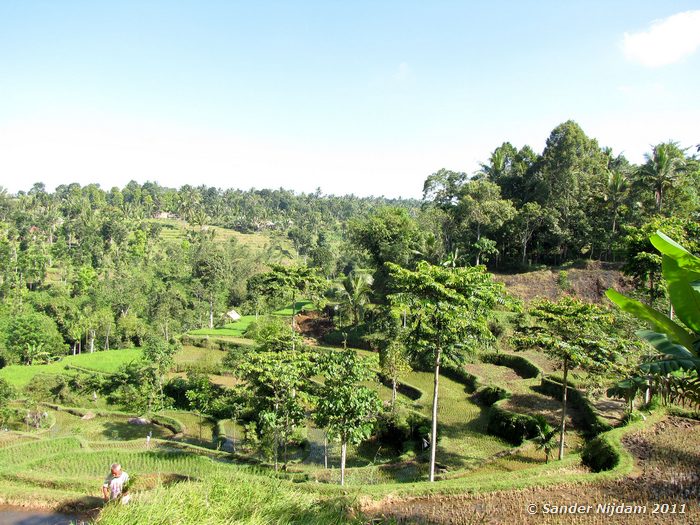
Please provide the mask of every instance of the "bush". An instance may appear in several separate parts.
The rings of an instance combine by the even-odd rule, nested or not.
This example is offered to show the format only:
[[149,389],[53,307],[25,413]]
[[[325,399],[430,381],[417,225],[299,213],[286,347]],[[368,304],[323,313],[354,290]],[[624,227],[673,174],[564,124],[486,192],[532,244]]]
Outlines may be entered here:
[[45,314],[36,312],[31,312],[14,316],[7,326],[6,343],[8,350],[20,358],[23,363],[31,364],[35,358],[42,359],[53,356],[67,354],[68,346],[64,344],[63,339],[54,320]]
[[533,378],[537,377],[541,374],[541,370],[534,364],[532,362],[521,356],[510,354],[503,354],[487,353],[480,356],[481,362],[512,368],[521,378]]
[[522,444],[524,440],[536,437],[539,433],[539,428],[545,428],[546,422],[542,416],[531,416],[523,414],[516,414],[494,405],[490,410],[489,420],[487,428],[488,433],[502,438],[508,442],[516,446]]
[[488,386],[478,390],[474,397],[477,402],[485,406],[491,406],[498,401],[509,398],[511,394],[503,388],[492,386]]
[[406,415],[397,413],[385,412],[377,419],[376,426],[375,437],[381,444],[392,448],[397,451],[405,451],[413,448],[415,444],[428,435],[430,431],[430,420],[422,415],[411,412]]
[[63,375],[41,374],[36,374],[25,387],[25,392],[32,398],[38,401],[49,401],[64,404],[75,404],[75,395],[71,388],[69,378]]
[[594,472],[598,472],[612,469],[618,465],[620,461],[621,454],[619,449],[620,445],[612,441],[607,435],[603,434],[586,443],[582,453],[582,462]]

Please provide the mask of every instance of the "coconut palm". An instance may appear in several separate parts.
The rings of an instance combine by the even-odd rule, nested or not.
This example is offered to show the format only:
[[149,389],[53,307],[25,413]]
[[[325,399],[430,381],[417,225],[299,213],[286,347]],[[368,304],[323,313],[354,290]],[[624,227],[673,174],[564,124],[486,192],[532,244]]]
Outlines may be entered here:
[[677,182],[684,168],[685,160],[682,150],[680,150],[676,142],[669,142],[660,144],[654,147],[651,154],[645,154],[646,164],[640,169],[640,180],[651,187],[654,192],[657,212],[661,212],[665,192]]
[[361,270],[355,270],[346,277],[343,283],[345,303],[347,304],[353,313],[354,325],[359,324],[361,315],[364,307],[369,301],[369,297],[372,291],[373,279],[370,274]]

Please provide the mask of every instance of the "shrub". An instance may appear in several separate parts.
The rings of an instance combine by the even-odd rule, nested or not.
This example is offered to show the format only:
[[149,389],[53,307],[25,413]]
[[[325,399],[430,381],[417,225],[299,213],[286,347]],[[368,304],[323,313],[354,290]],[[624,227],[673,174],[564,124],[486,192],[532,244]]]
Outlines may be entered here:
[[408,415],[390,412],[386,412],[378,417],[376,424],[375,437],[382,444],[392,448],[397,451],[404,451],[411,448],[429,433],[430,425],[430,420],[422,415],[411,412]]
[[541,374],[541,370],[534,364],[532,362],[521,356],[510,354],[503,354],[488,353],[480,355],[481,362],[512,368],[521,378],[532,378],[537,377]]
[[62,404],[75,404],[75,396],[70,386],[69,378],[63,375],[41,374],[36,374],[25,387],[25,391],[30,397],[39,401],[50,401]]
[[489,420],[487,428],[488,433],[502,438],[513,445],[518,445],[522,444],[524,440],[536,437],[539,433],[539,429],[547,424],[541,416],[533,416],[522,414],[516,414],[494,405],[490,410]]
[[474,397],[476,401],[485,406],[491,406],[498,401],[509,398],[511,394],[509,392],[502,388],[494,386],[488,386],[478,390]]
[[582,453],[582,462],[594,472],[598,472],[612,469],[617,466],[620,461],[620,445],[614,442],[607,435],[603,434],[586,443]]

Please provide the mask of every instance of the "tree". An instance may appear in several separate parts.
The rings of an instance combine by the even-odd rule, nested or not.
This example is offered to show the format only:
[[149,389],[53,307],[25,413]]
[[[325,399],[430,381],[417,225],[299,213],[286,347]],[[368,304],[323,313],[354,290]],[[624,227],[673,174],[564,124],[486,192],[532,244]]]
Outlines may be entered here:
[[562,363],[563,370],[562,393],[562,414],[560,426],[559,459],[563,459],[564,455],[567,410],[568,376],[569,371],[577,367],[583,367],[594,371],[614,362],[621,351],[621,343],[608,335],[613,329],[614,317],[605,308],[566,296],[557,302],[542,300],[531,304],[528,314],[535,320],[534,326],[520,326],[514,340],[517,349],[535,348],[540,349]]
[[272,439],[275,469],[278,469],[279,444],[283,445],[283,457],[285,468],[287,463],[288,444],[294,432],[305,416],[305,389],[312,372],[311,357],[306,347],[294,341],[298,336],[287,329],[282,329],[273,322],[256,333],[257,346],[254,351],[240,352],[232,359],[226,361],[235,368],[235,373],[248,382],[253,392],[257,407],[258,421],[262,430],[266,430]]
[[161,398],[163,398],[163,379],[174,363],[174,356],[177,350],[176,345],[170,343],[163,338],[157,335],[152,334],[147,337],[143,347],[143,360],[148,365],[154,366],[156,372],[158,388]]
[[273,264],[269,272],[256,276],[254,284],[255,293],[291,299],[292,309],[291,324],[293,329],[295,328],[296,302],[299,296],[319,296],[326,282],[316,274],[315,270],[306,266],[286,266]]
[[483,253],[493,253],[496,244],[483,243],[482,234],[498,229],[515,214],[515,210],[511,202],[501,198],[499,185],[486,180],[472,180],[462,186],[457,211],[463,231],[467,232],[467,238],[474,238],[469,248],[475,253],[475,264],[479,265]]
[[23,363],[31,365],[37,351],[42,351],[51,356],[66,354],[66,347],[53,319],[45,314],[36,312],[30,312],[13,316],[7,327],[6,334],[6,345],[8,349],[20,358]]
[[503,284],[492,281],[492,277],[481,266],[468,268],[447,268],[421,262],[414,271],[387,262],[392,292],[389,296],[390,304],[402,311],[405,307],[409,314],[407,330],[409,347],[423,358],[431,358],[434,369],[430,471],[429,480],[434,482],[438,413],[438,391],[440,368],[444,356],[447,360],[459,362],[467,352],[474,351],[478,345],[490,342],[494,338],[488,328],[488,317],[491,310],[505,295]]
[[534,439],[538,450],[542,450],[545,454],[546,465],[548,464],[551,453],[555,446],[554,438],[557,432],[557,429],[552,429],[547,425],[538,427],[538,435]]
[[399,339],[394,338],[380,350],[380,367],[382,375],[391,382],[392,391],[391,405],[394,410],[397,394],[397,388],[400,378],[411,370],[405,346]]
[[639,171],[639,180],[648,187],[653,190],[657,212],[661,213],[665,193],[677,183],[684,168],[685,158],[683,152],[675,142],[668,142],[659,144],[653,147],[651,154],[645,154],[645,158],[646,162]]
[[515,236],[521,248],[521,264],[524,266],[527,262],[527,248],[535,232],[546,223],[547,217],[542,208],[537,202],[528,202],[518,211],[515,217]]
[[190,404],[198,414],[200,419],[199,426],[199,440],[202,441],[202,427],[204,420],[204,414],[208,413],[214,399],[214,392],[212,384],[207,375],[203,374],[190,374],[188,377],[188,390],[186,390],[185,395]]
[[356,245],[367,252],[375,268],[374,280],[375,292],[383,299],[387,279],[385,263],[389,262],[408,267],[414,259],[415,251],[420,245],[421,234],[416,222],[405,209],[394,207],[383,207],[373,212],[366,219],[350,221],[349,230],[349,237]]
[[223,251],[218,247],[209,242],[202,240],[201,247],[197,252],[193,267],[193,276],[199,283],[205,296],[209,306],[209,328],[214,328],[214,310],[216,297],[224,291],[223,286],[228,276],[229,270],[228,262]]
[[600,148],[596,140],[586,136],[578,124],[572,121],[568,121],[556,127],[550,134],[540,160],[533,167],[534,193],[535,199],[547,210],[555,210],[560,220],[560,234],[553,240],[559,257],[566,258],[570,250],[575,249],[580,254],[590,239],[590,214],[589,205],[592,201],[593,188],[596,180],[607,170],[608,158]]
[[348,444],[359,444],[370,436],[377,415],[381,409],[381,403],[376,392],[360,383],[370,380],[374,375],[368,365],[358,357],[356,351],[347,348],[340,351],[330,351],[320,359],[319,367],[324,383],[319,393],[316,411],[316,420],[319,425],[327,429],[330,435],[339,438],[341,445],[341,485],[345,485],[345,470]]
[[343,280],[344,296],[345,300],[352,311],[355,326],[359,324],[361,315],[364,307],[369,301],[369,297],[372,290],[373,278],[369,273],[359,270],[354,270]]

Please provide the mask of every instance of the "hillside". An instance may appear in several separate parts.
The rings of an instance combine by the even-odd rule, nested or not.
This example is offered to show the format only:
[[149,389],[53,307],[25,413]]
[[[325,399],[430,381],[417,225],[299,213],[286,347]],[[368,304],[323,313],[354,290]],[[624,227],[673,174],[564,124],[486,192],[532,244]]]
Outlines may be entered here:
[[631,280],[620,271],[621,264],[597,261],[583,260],[568,265],[538,269],[532,271],[519,273],[494,273],[495,279],[506,284],[509,293],[524,301],[529,301],[536,298],[555,300],[566,294],[571,294],[591,302],[605,302],[604,292],[611,287],[621,291],[628,291],[632,286]]

